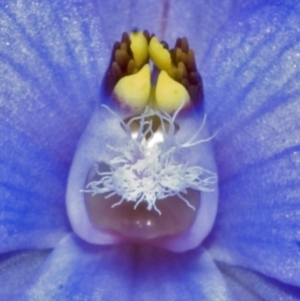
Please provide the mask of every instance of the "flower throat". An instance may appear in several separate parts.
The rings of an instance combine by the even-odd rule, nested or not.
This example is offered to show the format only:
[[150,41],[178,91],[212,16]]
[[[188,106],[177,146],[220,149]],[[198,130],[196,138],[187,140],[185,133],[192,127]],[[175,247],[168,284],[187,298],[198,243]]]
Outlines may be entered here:
[[128,139],[121,145],[107,142],[101,146],[107,154],[106,158],[98,161],[91,167],[86,179],[86,187],[81,190],[84,194],[87,211],[93,225],[98,228],[135,240],[147,239],[151,240],[183,233],[193,225],[200,207],[201,193],[214,191],[217,178],[215,173],[200,164],[194,154],[204,144],[208,143],[213,137],[205,134],[206,116],[202,114],[202,121],[197,124],[195,131],[186,132],[184,124],[190,117],[192,121],[199,116],[203,101],[202,81],[195,64],[194,52],[190,49],[186,38],[178,38],[174,48],[170,50],[167,44],[145,31],[122,35],[121,41],[114,44],[110,62],[103,81],[103,92],[107,100],[100,108],[105,114],[118,122],[121,130]]

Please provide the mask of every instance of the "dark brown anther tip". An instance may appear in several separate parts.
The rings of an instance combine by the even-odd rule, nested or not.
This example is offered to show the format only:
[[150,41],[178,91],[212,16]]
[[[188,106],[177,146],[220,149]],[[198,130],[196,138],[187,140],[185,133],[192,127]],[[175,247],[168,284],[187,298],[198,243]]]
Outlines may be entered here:
[[187,90],[191,99],[193,104],[200,105],[203,101],[203,91],[202,80],[200,75],[197,70],[195,59],[194,52],[193,50],[189,48],[189,44],[187,38],[183,37],[184,38],[177,38],[175,45],[173,49],[169,50],[171,57],[172,62],[175,67],[174,76],[174,80],[182,84]]
[[150,40],[152,36],[153,35],[149,35],[151,34],[146,30],[144,30],[143,33],[149,45]]
[[128,45],[129,47],[130,43],[130,38],[127,32],[124,32],[122,35],[121,39],[121,43],[124,43]]
[[182,51],[181,48],[175,48],[175,63],[177,67],[178,64],[181,60]]
[[[162,46],[170,52],[172,62],[175,67],[174,74],[174,80],[182,84],[187,90],[193,103],[198,104],[203,102],[203,89],[201,77],[197,70],[195,59],[194,51],[189,48],[189,44],[186,37],[182,37],[177,39],[173,49],[169,49],[169,45],[165,41],[161,41]],[[130,47],[130,35],[125,31],[122,35],[120,42],[115,42],[112,51],[110,64],[105,74],[102,85],[104,93],[108,96],[111,96],[114,88],[118,81],[124,76],[136,73],[139,70],[136,66],[133,58],[133,54]],[[143,33],[149,44],[151,39],[156,35],[150,34],[146,29]],[[137,33],[137,30],[133,31]],[[153,72],[152,75],[157,72]]]
[[121,70],[119,65],[115,62],[114,61],[111,67],[112,73],[113,74],[114,80],[119,80],[122,76],[122,70]]
[[126,69],[129,61],[132,59],[126,51],[122,49],[117,49],[115,53],[115,61],[120,67],[124,74],[126,71]]
[[116,41],[114,44],[111,52],[110,65],[114,62],[114,59],[116,50],[120,49],[120,44],[121,46],[120,42]]
[[195,58],[193,50],[190,49],[187,54],[187,67],[189,72],[196,71],[197,71],[196,63],[195,62]]
[[182,52],[181,56],[180,57],[180,62],[182,62],[185,66],[187,63],[188,58],[186,53]]
[[129,74],[133,74],[135,69],[136,68],[135,63],[133,59],[132,59],[128,62],[127,66],[127,70],[126,73]]
[[162,41],[159,42],[162,44],[163,48],[169,50],[169,45],[166,43],[168,42]]
[[[182,85],[188,90],[189,90],[189,83],[187,79],[185,78],[183,78],[181,82]],[[190,94],[191,100],[192,98]]]
[[181,48],[181,38],[177,38],[177,39],[175,43],[175,47],[173,48]]
[[187,53],[189,49],[189,46],[188,41],[186,37],[183,37],[181,40],[181,48],[184,53]]
[[189,72],[188,79],[190,84],[193,85],[197,85],[200,81],[201,80],[200,75],[198,72],[191,72],[190,74]]
[[196,85],[189,85],[187,89],[193,103],[198,106],[202,104],[203,103],[204,95],[203,91],[202,80]]
[[122,35],[121,40],[114,43],[111,54],[111,58],[110,63],[104,76],[102,84],[102,89],[103,93],[107,96],[111,96],[112,93],[115,86],[120,79],[125,76],[133,73],[136,68],[132,63],[133,59],[133,55],[130,47],[131,41],[128,33],[124,32]]

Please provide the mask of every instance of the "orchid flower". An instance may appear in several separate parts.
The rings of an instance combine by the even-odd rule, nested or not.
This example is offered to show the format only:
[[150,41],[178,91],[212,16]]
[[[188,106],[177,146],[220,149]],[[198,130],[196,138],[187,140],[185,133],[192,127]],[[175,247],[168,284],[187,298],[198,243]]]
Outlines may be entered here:
[[[300,111],[299,88],[300,30],[299,7],[291,1],[266,1],[262,4],[255,1],[136,1],[37,1],[15,0],[0,3],[0,70],[1,74],[0,123],[1,192],[0,213],[0,300],[177,300],[300,300],[300,185]],[[195,62],[203,83],[203,98],[200,105],[194,106],[189,96],[172,107],[165,106],[165,98],[155,107],[136,105],[125,84],[125,93],[112,89],[120,102],[114,102],[110,96],[101,92],[109,68],[113,45],[123,33],[144,29],[156,36],[159,48],[161,39],[173,47],[177,38],[186,37],[195,55]],[[96,209],[107,201],[116,211],[135,197],[132,212],[142,207],[157,220],[168,219],[168,210],[159,210],[163,200],[156,200],[156,196],[175,198],[181,209],[175,213],[177,218],[191,214],[192,218],[183,232],[177,233],[173,224],[166,230],[175,232],[164,236],[160,227],[150,234],[133,228],[111,228],[119,223],[116,216],[104,231],[97,215],[93,217],[93,194],[96,198]],[[169,177],[162,177],[164,184],[149,190],[147,196],[128,189],[121,176],[133,166],[131,158],[137,150],[142,159],[143,169],[151,167],[156,173],[171,162]],[[160,120],[160,138],[149,149],[151,162],[147,161],[145,148],[155,136],[151,121]],[[174,182],[180,174],[188,184],[180,188]],[[111,185],[112,176],[119,179],[119,190]],[[116,199],[105,198],[104,193],[119,195]],[[137,134],[130,127],[135,121],[139,127]],[[125,106],[139,110],[129,114]],[[156,50],[151,58],[156,66]],[[174,140],[181,151],[175,153]],[[158,64],[157,68],[161,73],[165,69]]]

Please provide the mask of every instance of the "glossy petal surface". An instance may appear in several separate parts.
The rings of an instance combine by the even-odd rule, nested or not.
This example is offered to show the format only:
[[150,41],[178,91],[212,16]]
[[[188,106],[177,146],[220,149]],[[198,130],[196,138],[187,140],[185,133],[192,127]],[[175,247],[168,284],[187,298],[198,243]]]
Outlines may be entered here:
[[212,255],[224,261],[248,267],[292,284],[299,284],[300,276],[300,258],[299,254],[300,228],[300,145],[300,112],[299,91],[300,67],[299,62],[300,48],[299,19],[296,10],[283,6],[279,9],[272,7],[259,8],[251,14],[238,15],[222,32],[208,55],[204,81],[207,88],[207,104],[213,127],[219,131],[215,146],[217,162],[220,176],[220,203],[218,217],[210,242]]
[[223,279],[208,253],[204,251],[196,251],[183,254],[177,254],[155,249],[137,248],[133,246],[111,247],[96,247],[85,243],[72,236],[70,236],[63,240],[50,257],[42,272],[38,275],[37,280],[24,299],[32,301],[39,300],[70,300],[74,295],[80,300],[86,300],[87,296],[91,300],[118,300],[122,301],[149,300],[159,299],[168,301],[173,300],[229,300]]

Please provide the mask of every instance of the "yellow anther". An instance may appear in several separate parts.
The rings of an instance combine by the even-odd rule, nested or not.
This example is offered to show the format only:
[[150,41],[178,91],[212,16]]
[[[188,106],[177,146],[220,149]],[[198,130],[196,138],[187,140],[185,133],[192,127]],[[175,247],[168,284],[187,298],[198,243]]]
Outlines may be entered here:
[[151,38],[149,46],[149,53],[151,58],[154,63],[160,70],[164,70],[171,76],[173,76],[173,72],[172,65],[171,56],[169,51],[163,47],[163,44],[159,42],[157,38],[155,36]]
[[150,67],[147,63],[140,71],[132,75],[125,76],[118,81],[114,89],[113,94],[120,102],[133,109],[141,109],[146,106],[149,99],[151,88],[151,80]]
[[156,89],[155,94],[155,101],[157,109],[166,111],[170,113],[175,112],[181,105],[186,106],[190,102],[190,98],[188,93],[185,87],[181,84],[172,79],[165,71],[161,71],[158,77]]
[[130,35],[131,45],[130,43],[130,48],[133,54],[134,60],[137,67],[140,68],[145,64],[148,58],[148,43],[146,38],[142,32],[132,32]]

